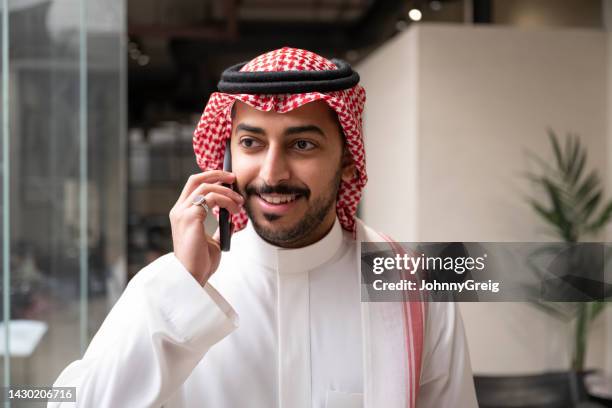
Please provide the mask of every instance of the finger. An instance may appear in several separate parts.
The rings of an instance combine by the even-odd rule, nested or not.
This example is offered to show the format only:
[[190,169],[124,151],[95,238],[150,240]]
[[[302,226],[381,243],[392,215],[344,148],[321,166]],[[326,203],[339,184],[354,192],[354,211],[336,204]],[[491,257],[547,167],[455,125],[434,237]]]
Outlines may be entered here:
[[242,206],[237,203],[232,199],[222,194],[214,192],[210,192],[205,195],[206,202],[209,208],[217,207],[226,209],[233,214],[241,212]]
[[[231,188],[216,184],[208,184],[204,183],[197,187],[181,205],[184,207],[191,206],[197,195],[203,195],[205,196],[209,193],[214,192],[226,196],[230,198],[239,205],[242,205],[244,202],[244,198],[239,194],[233,190]],[[207,199],[207,203],[209,207],[213,207],[210,204]]]
[[[233,214],[240,212],[242,208],[242,206],[226,196],[214,192],[210,192],[204,196],[208,207],[212,212],[212,208],[217,207],[224,208]],[[208,212],[203,206],[192,204],[182,209],[182,214],[187,215],[184,219],[188,224],[195,220],[202,222],[207,218]]]
[[234,182],[235,178],[235,174],[221,170],[212,170],[201,173],[195,174],[190,176],[185,186],[182,191],[178,201],[182,201],[192,193],[194,189],[203,183],[214,183],[221,182],[230,184]]
[[181,193],[177,202],[181,202],[191,194],[193,190],[203,183],[215,183],[219,182],[231,184],[235,181],[235,174],[221,170],[211,170],[200,173],[191,175],[188,179]]
[[199,205],[191,205],[185,209],[183,214],[187,214],[186,222],[190,224],[192,219],[196,219],[203,223],[207,217],[209,212],[203,206]]

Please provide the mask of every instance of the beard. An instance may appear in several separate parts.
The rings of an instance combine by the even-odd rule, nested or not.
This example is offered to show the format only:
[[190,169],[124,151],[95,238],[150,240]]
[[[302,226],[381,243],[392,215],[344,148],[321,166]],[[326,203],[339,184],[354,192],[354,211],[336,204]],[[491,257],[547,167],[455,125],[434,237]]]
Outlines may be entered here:
[[[245,209],[250,220],[253,224],[254,229],[261,238],[270,243],[277,246],[286,246],[294,242],[302,240],[310,235],[325,219],[328,215],[335,207],[337,196],[341,181],[342,171],[339,169],[324,191],[327,192],[320,196],[312,199],[308,204],[306,213],[293,226],[282,228],[267,227],[257,221],[248,197],[252,195],[279,193],[277,194],[298,194],[308,202],[311,196],[310,191],[307,187],[296,187],[284,184],[276,186],[271,186],[265,185],[260,187],[248,186],[241,193],[246,199]],[[281,216],[263,213],[263,216],[267,221],[272,222],[282,217]]]

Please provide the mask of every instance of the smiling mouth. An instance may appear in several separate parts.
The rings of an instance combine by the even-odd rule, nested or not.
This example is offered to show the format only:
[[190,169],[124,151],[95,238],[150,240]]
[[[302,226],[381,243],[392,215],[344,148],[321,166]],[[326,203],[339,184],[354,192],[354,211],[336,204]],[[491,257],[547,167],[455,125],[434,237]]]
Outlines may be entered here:
[[276,205],[285,204],[293,202],[302,196],[299,194],[258,194],[258,196],[264,201],[269,204]]

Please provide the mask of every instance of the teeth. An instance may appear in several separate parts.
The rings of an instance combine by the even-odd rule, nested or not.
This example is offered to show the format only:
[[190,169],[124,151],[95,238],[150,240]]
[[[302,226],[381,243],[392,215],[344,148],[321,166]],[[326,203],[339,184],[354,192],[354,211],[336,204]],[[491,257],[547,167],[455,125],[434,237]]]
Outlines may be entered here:
[[267,195],[263,194],[259,196],[267,202],[273,204],[279,204],[291,202],[295,200],[297,196],[298,195]]

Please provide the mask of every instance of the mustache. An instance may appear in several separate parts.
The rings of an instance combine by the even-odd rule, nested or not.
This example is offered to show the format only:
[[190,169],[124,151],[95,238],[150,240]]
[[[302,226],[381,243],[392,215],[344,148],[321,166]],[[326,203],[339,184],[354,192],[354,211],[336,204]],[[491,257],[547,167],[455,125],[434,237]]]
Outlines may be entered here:
[[265,183],[261,185],[247,185],[244,192],[248,195],[275,194],[294,194],[303,196],[308,199],[310,195],[310,189],[304,187],[294,186],[287,184],[269,185]]

